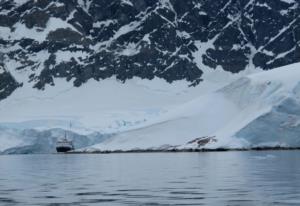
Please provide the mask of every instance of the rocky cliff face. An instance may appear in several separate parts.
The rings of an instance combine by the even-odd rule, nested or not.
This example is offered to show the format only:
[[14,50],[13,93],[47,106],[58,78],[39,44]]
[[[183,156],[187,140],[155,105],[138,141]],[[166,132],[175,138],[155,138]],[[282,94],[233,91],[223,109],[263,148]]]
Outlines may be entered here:
[[18,83],[10,73],[4,69],[4,66],[0,64],[0,100],[5,98],[9,96],[14,90],[20,86],[22,86],[22,84]]
[[67,81],[72,81],[75,86],[80,86],[90,79],[102,80],[113,76],[122,81],[135,77],[151,79],[155,77],[163,78],[169,82],[186,79],[193,86],[200,83],[204,67],[214,69],[219,66],[229,72],[236,73],[248,67],[258,67],[265,70],[300,61],[300,4],[295,0],[194,0],[55,0],[51,1],[43,0],[1,0],[0,5],[0,100],[5,98],[23,84],[28,84],[37,89],[44,89],[46,85],[55,85],[55,78],[63,78]]

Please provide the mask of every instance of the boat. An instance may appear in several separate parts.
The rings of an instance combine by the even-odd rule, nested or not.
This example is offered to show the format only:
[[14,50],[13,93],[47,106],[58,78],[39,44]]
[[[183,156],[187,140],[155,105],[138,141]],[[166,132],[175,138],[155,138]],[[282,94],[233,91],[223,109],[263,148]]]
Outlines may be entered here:
[[67,133],[66,131],[64,137],[56,142],[56,151],[59,153],[63,153],[71,151],[75,149],[72,141],[70,139],[69,141],[67,137]]

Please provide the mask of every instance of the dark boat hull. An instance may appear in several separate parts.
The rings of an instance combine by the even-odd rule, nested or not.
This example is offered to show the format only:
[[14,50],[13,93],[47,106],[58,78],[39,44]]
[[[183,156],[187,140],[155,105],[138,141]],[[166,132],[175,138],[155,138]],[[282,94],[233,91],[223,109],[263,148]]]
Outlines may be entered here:
[[68,147],[56,147],[56,151],[59,152],[67,152],[72,150],[72,148]]

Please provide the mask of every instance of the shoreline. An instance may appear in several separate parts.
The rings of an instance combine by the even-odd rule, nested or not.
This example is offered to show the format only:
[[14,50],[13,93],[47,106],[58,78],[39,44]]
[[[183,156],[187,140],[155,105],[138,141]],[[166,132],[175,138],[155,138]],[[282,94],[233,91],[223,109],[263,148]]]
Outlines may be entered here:
[[100,151],[102,150],[96,151],[72,151],[66,153],[68,154],[103,154],[124,153],[184,153],[182,152],[194,153],[199,152],[197,153],[208,152],[220,152],[241,151],[278,151],[283,150],[281,151],[290,150],[300,150],[300,147],[281,147],[277,146],[279,147],[263,147],[243,148],[232,148],[234,149],[227,148],[223,148],[209,149],[205,148],[199,149],[172,149],[168,150],[158,149],[145,149],[125,150],[106,150]]
[[0,156],[7,155],[28,155],[41,154],[45,155],[50,154],[106,154],[137,153],[198,153],[219,152],[237,152],[258,151],[279,151],[296,150],[300,150],[300,147],[283,147],[277,146],[279,147],[264,147],[242,148],[220,148],[212,149],[204,148],[198,149],[200,148],[194,149],[193,148],[187,149],[145,149],[123,150],[107,150],[99,151],[101,150],[93,151],[73,151],[57,153],[58,152],[48,153],[14,153],[8,154],[0,153]]

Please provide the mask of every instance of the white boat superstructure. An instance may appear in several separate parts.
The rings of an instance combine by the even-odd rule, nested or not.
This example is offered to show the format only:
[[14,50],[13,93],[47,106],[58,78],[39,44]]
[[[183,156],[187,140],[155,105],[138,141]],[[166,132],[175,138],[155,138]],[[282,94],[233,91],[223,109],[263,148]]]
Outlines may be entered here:
[[[74,150],[74,146],[72,141],[70,140],[68,140],[67,136],[67,132],[65,132],[65,134],[64,138],[61,139],[57,141],[56,146],[56,151],[59,152],[67,152],[73,150]],[[71,123],[70,126],[71,128]]]

